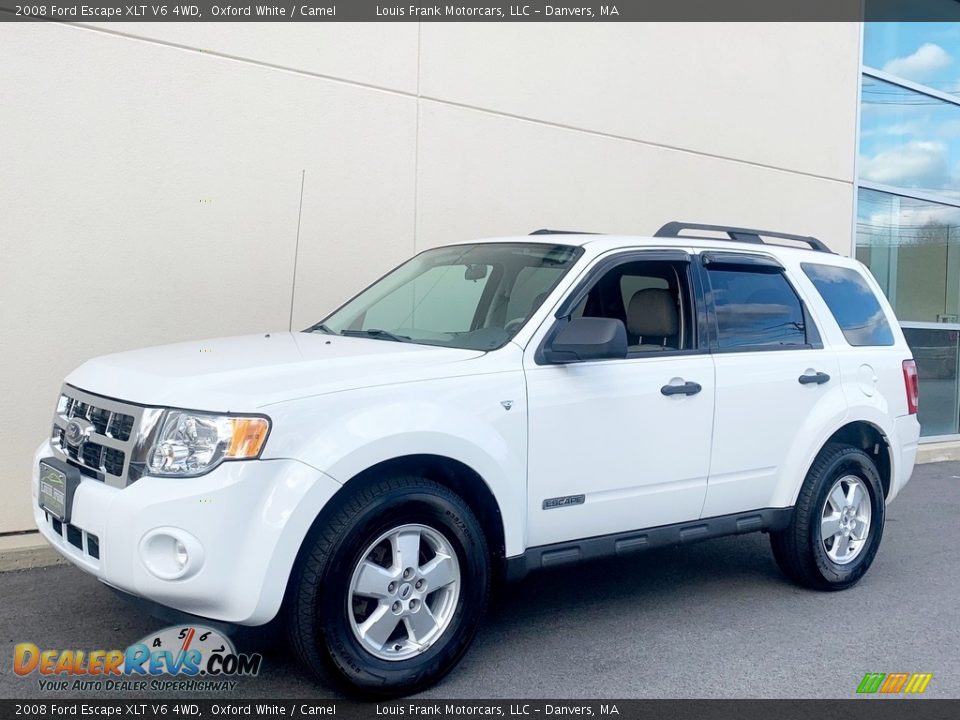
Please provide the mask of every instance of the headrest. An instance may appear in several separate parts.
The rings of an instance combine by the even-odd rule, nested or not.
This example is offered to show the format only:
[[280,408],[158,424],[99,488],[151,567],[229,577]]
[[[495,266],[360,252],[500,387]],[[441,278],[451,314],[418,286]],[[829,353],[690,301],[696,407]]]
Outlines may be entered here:
[[627,313],[627,329],[633,335],[643,337],[655,336],[660,337],[675,336],[678,332],[678,313],[673,293],[666,289],[648,288],[636,292],[630,300]]

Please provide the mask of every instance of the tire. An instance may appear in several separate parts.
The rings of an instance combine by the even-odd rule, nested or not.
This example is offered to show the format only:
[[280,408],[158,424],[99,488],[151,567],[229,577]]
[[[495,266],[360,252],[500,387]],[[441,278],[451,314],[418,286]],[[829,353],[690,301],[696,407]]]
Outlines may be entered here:
[[491,564],[484,533],[473,512],[459,496],[437,483],[421,477],[405,476],[378,480],[354,491],[314,528],[306,540],[291,579],[286,611],[288,637],[297,655],[316,676],[367,696],[392,697],[416,692],[438,681],[457,664],[471,643],[487,605],[490,590]]
[[[831,442],[820,452],[807,475],[800,491],[790,524],[783,530],[771,533],[771,546],[778,566],[787,577],[800,585],[821,590],[841,590],[851,587],[861,579],[873,562],[881,541],[885,516],[885,500],[878,470],[869,455],[859,448]],[[855,506],[850,503],[850,491],[854,487]],[[867,529],[862,526],[865,518]]]

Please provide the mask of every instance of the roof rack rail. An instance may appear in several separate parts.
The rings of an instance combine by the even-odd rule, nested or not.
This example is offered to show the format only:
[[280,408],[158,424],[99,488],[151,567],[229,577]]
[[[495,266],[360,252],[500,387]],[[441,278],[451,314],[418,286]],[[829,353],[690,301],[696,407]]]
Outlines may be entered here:
[[552,229],[542,228],[529,233],[530,236],[543,235],[560,235],[564,234],[577,235],[595,235],[600,233]]
[[[679,222],[673,221],[665,224],[655,233],[655,237],[695,237],[680,235],[683,230],[702,230],[726,233],[731,241],[758,244],[768,244],[763,240],[763,236],[801,242],[808,244],[811,250],[833,254],[829,247],[817,238],[810,236],[803,236],[772,231],[717,225]],[[700,236],[700,239],[712,239],[706,238]]]

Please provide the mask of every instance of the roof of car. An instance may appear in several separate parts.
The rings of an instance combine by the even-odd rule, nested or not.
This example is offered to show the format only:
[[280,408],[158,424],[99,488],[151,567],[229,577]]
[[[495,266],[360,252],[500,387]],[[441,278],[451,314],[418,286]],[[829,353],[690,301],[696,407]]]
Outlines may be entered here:
[[796,259],[805,259],[831,263],[835,260],[843,260],[843,256],[825,252],[818,252],[808,248],[772,243],[757,243],[711,238],[686,236],[674,237],[667,237],[632,235],[611,235],[584,233],[556,233],[495,237],[463,241],[454,244],[500,243],[534,243],[585,247],[598,254],[612,250],[634,248],[670,248],[726,250],[730,251],[764,253],[781,256],[785,254]]

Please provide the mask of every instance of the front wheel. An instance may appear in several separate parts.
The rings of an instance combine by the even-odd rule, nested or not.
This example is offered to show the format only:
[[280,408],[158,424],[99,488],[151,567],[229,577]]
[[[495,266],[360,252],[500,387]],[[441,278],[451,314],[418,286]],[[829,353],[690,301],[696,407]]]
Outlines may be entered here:
[[381,480],[350,495],[310,538],[293,577],[288,612],[288,630],[293,647],[309,668],[324,679],[330,676],[370,695],[392,696],[414,692],[436,682],[456,664],[470,644],[486,606],[490,582],[490,563],[483,531],[466,502],[445,487],[425,478],[401,477]]
[[771,534],[771,544],[776,561],[784,574],[801,585],[824,590],[841,590],[850,587],[860,580],[873,562],[881,540],[885,516],[884,494],[878,471],[871,457],[859,448],[831,443],[823,449],[811,468],[801,489],[790,525],[785,529]]

